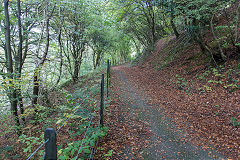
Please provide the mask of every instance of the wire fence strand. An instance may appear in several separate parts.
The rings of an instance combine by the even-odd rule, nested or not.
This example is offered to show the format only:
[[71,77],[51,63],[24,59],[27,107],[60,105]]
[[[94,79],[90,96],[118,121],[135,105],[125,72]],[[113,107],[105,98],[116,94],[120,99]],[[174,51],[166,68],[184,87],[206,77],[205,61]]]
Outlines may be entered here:
[[77,160],[79,154],[81,150],[85,139],[89,129],[94,116],[92,116],[90,121],[88,125],[88,127],[85,133],[84,137],[82,141],[79,149],[76,157],[75,160]]
[[60,132],[59,131],[63,128],[63,125],[64,127],[67,123],[78,110],[79,112],[79,110],[81,106],[86,100],[86,98],[85,98],[78,107],[78,108],[76,107],[76,108],[73,109],[76,109],[77,108],[77,109],[77,110],[72,113],[74,114],[70,113],[73,114],[69,117],[67,118],[69,119],[65,120],[65,122],[58,128],[57,129],[56,134]]
[[[99,140],[99,138],[97,138],[97,140],[96,144],[91,152],[89,160],[93,160],[94,157],[96,152]],[[93,151],[93,152],[92,153],[92,151]]]
[[95,144],[94,143],[94,147],[91,148],[91,154],[90,152],[89,160],[90,160],[93,154],[94,148],[95,148]]
[[50,140],[48,139],[38,147],[26,160],[30,160],[43,146]]
[[[75,113],[79,111],[80,107],[82,107],[82,106],[87,99],[87,97],[85,97],[83,101],[82,99],[81,105],[80,103],[79,106],[74,108],[72,112],[71,111],[71,116],[68,117],[60,127],[57,127],[56,136],[60,131],[64,126],[65,126]],[[93,117],[95,116],[91,115],[93,116],[91,117],[89,122],[88,127],[82,140],[80,147],[76,156],[74,159],[77,160],[78,157],[82,148],[86,137],[88,133],[88,131],[92,123]],[[48,139],[40,145],[26,160],[30,160],[45,144],[50,140]],[[93,147],[91,151],[90,158],[88,159],[93,159],[96,152],[97,147],[99,139],[100,138],[97,138],[97,142],[95,146],[94,144],[94,149]]]
[[[40,145],[26,160],[30,160],[44,145],[50,140],[48,139]],[[68,119],[57,129],[56,134],[58,134],[61,129],[61,127],[62,129],[64,125],[65,126],[69,120],[70,120],[72,116],[68,117]],[[78,110],[79,112],[79,110],[82,105],[82,103],[83,105],[86,100],[86,98],[85,98],[78,107],[79,108],[75,107],[74,109],[77,109],[72,113],[75,114]]]

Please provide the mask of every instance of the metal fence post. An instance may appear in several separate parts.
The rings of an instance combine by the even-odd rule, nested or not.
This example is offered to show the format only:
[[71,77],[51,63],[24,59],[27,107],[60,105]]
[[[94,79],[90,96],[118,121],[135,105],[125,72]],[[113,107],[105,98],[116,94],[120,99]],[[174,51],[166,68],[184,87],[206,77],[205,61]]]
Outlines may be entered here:
[[102,74],[101,87],[101,92],[100,107],[100,124],[103,128],[103,116],[104,102],[104,74]]
[[52,128],[47,128],[45,131],[44,137],[45,141],[49,140],[48,141],[45,145],[45,155],[44,160],[57,160],[57,153],[56,138],[56,133],[54,129]]
[[109,85],[110,71],[110,67],[109,58],[107,61],[107,98],[109,94]]

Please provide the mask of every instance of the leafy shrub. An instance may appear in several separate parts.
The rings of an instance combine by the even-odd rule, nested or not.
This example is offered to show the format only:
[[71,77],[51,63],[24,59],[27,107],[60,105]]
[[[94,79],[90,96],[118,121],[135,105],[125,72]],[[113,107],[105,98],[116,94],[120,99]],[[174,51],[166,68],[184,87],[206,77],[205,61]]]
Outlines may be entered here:
[[237,120],[236,116],[235,118],[234,116],[231,120],[232,123],[234,127],[235,127],[240,125],[240,119]]
[[[32,136],[33,137],[27,137],[27,135],[22,134],[19,138],[20,141],[26,145],[26,146],[27,147],[23,148],[23,152],[28,154],[29,157],[33,151],[34,151],[35,147],[41,145],[43,142],[44,134],[41,135],[40,138]],[[43,150],[42,150],[37,153],[41,156],[43,156]]]

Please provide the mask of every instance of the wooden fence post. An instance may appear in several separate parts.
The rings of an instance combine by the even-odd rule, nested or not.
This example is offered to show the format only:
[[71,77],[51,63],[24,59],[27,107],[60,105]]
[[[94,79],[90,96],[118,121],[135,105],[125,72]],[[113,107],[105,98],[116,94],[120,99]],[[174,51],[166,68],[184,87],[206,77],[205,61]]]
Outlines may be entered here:
[[109,88],[111,85],[111,68],[112,64],[110,60],[109,65]]
[[109,85],[110,80],[109,82],[110,74],[110,67],[109,58],[107,61],[107,98],[109,94],[109,89],[110,83]]
[[102,74],[101,87],[101,92],[100,107],[100,124],[102,128],[103,126],[103,116],[104,102],[104,74]]
[[45,141],[49,140],[48,141],[45,145],[45,155],[44,160],[57,160],[57,153],[56,138],[56,133],[54,129],[52,128],[47,128],[45,131],[44,137]]

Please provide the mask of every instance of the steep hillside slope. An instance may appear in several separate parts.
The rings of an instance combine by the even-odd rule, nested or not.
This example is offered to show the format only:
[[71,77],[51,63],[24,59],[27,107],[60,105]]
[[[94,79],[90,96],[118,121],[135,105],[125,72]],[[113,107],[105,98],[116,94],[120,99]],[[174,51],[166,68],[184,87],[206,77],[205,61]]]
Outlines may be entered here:
[[216,147],[218,151],[230,158],[239,159],[240,157],[240,147],[239,149],[240,138],[240,63],[237,58],[228,60],[227,62],[217,66],[213,66],[209,61],[209,57],[200,53],[200,48],[195,44],[190,42],[188,38],[183,34],[178,40],[171,36],[168,40],[161,40],[157,43],[154,51],[146,59],[143,65],[133,67],[134,79],[139,88],[144,88],[147,94],[151,96],[154,102],[158,102],[160,105],[168,113],[169,117],[173,118],[180,128],[185,128],[191,140],[189,140],[197,145],[205,146],[207,148],[211,146]]

